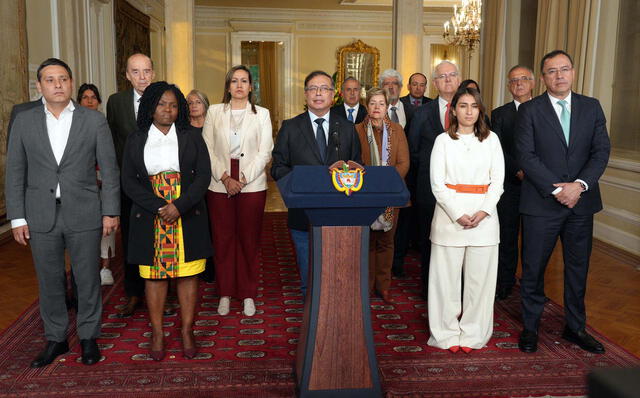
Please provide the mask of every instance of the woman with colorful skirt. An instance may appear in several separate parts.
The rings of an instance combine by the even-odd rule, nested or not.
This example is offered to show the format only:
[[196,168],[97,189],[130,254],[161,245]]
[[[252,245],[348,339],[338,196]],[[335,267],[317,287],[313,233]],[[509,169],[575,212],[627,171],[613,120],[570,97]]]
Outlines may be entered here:
[[[486,123],[484,106],[478,90],[471,88],[458,89],[452,100],[449,115],[450,124],[448,130],[436,137],[430,159],[430,180],[432,190],[437,202],[431,226],[431,252],[428,284],[428,311],[430,335],[428,345],[449,350],[454,353],[461,350],[466,353],[484,347],[492,336],[493,326],[493,308],[498,262],[499,222],[496,206],[503,191],[504,161],[500,142],[496,134],[490,131]],[[464,293],[460,291],[464,280]]]
[[226,75],[222,103],[211,105],[208,110],[202,133],[208,148],[211,161],[211,179],[207,196],[211,221],[217,289],[220,296],[218,313],[224,316],[230,312],[230,298],[242,299],[244,316],[253,316],[256,311],[254,299],[257,294],[259,275],[259,247],[263,216],[266,199],[267,179],[265,168],[270,159],[273,146],[271,118],[268,109],[255,105],[252,90],[252,75],[247,67],[240,65],[232,68]]
[[206,258],[211,255],[211,244],[208,232],[208,221],[205,196],[211,176],[209,158],[206,146],[200,134],[189,126],[188,108],[184,96],[176,86],[165,82],[155,82],[148,87],[141,98],[137,121],[138,131],[128,137],[123,156],[122,176],[124,193],[133,201],[129,239],[128,263],[139,264],[139,273],[145,280],[146,298],[152,330],[150,356],[155,360],[163,360],[165,353],[164,335],[162,319],[169,279],[176,279],[181,318],[181,334],[184,358],[192,359],[197,353],[193,328],[198,286],[197,275],[204,270]]

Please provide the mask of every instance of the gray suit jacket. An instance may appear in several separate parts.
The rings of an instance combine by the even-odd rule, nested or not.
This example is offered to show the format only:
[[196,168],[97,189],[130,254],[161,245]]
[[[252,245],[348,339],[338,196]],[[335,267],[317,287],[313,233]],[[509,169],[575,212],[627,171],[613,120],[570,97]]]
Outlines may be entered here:
[[[101,113],[80,106],[76,104],[66,148],[58,166],[48,137],[44,105],[20,112],[13,123],[8,147],[5,193],[8,219],[26,219],[31,231],[47,233],[54,227],[56,214],[56,186],[60,183],[62,216],[67,227],[74,231],[84,231],[102,227],[102,215],[115,216],[120,214],[119,191],[119,173],[115,156],[112,138],[105,118]],[[100,167],[102,179],[102,190],[98,189],[95,169],[96,163]]]

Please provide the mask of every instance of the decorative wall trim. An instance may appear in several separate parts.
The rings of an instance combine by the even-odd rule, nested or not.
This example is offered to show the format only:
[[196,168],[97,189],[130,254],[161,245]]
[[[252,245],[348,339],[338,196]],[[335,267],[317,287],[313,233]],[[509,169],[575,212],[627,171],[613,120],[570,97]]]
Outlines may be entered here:
[[603,184],[615,187],[621,189],[630,190],[636,192],[640,192],[640,182],[636,180],[632,180],[628,179],[611,176],[604,175],[600,178],[599,182]]
[[594,223],[594,237],[602,241],[636,255],[640,255],[640,237],[631,234],[614,227],[605,224],[605,223],[596,220]]
[[640,215],[626,210],[615,207],[605,206],[600,214],[620,220],[631,224],[640,228]]
[[50,0],[51,16],[51,21],[52,35],[51,39],[52,45],[52,56],[56,58],[60,58],[60,36],[59,31],[58,4],[58,0]]
[[613,157],[609,159],[608,167],[629,171],[636,172],[640,172],[640,162],[619,158]]
[[340,32],[349,31],[354,31],[361,32],[359,31],[372,32],[392,32],[392,23],[381,22],[367,23],[352,21],[348,24],[331,22],[323,22],[316,20],[312,22],[297,22],[295,26],[297,31],[317,31],[321,32],[334,31]]

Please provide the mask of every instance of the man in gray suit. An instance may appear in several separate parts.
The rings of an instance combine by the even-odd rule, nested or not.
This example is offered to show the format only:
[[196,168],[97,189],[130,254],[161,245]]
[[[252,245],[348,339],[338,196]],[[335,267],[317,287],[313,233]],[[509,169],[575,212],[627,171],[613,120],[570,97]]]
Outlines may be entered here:
[[[8,217],[11,221],[14,240],[23,245],[30,244],[39,285],[40,299],[40,311],[48,344],[30,365],[41,368],[69,350],[66,335],[68,323],[64,285],[65,249],[70,254],[73,274],[78,286],[77,332],[80,338],[83,363],[89,365],[97,363],[101,357],[96,340],[100,333],[102,311],[99,270],[100,236],[115,233],[119,222],[119,176],[112,139],[105,119],[101,113],[79,106],[72,101],[72,73],[67,64],[58,59],[50,58],[43,62],[37,70],[37,89],[43,96],[42,105],[18,112],[12,126],[7,159],[5,192]],[[100,167],[102,178],[102,190],[97,188],[95,165]]]
[[[109,97],[107,104],[107,119],[112,134],[119,166],[122,167],[122,157],[124,146],[128,136],[137,130],[136,120],[140,99],[145,90],[151,83],[155,77],[152,60],[146,55],[137,53],[130,56],[127,61],[126,70],[126,77],[133,87],[114,94]],[[144,280],[140,277],[137,264],[130,264],[126,262],[128,250],[128,244],[129,220],[132,202],[123,192],[121,196],[122,223],[121,232],[125,275],[124,280],[124,287],[128,300],[125,306],[117,313],[121,317],[127,317],[132,315],[137,307],[141,304],[141,300],[145,293],[145,287]]]

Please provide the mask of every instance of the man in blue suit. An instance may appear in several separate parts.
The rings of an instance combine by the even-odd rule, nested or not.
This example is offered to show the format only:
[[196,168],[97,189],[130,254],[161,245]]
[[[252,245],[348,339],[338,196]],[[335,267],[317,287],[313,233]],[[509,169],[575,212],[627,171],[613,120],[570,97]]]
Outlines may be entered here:
[[541,62],[542,80],[547,89],[545,93],[521,105],[518,114],[516,142],[519,163],[525,177],[522,183],[520,207],[523,221],[523,241],[521,290],[524,328],[519,340],[519,349],[524,352],[536,352],[538,337],[537,332],[544,305],[544,272],[558,237],[562,240],[564,266],[564,303],[566,324],[561,337],[588,351],[601,354],[605,351],[603,345],[585,331],[586,317],[584,301],[589,263],[592,245],[593,215],[603,208],[598,183],[606,167],[610,151],[610,143],[606,128],[606,120],[598,100],[572,92],[571,87],[575,73],[571,57],[565,51],[555,50],[545,55]]

